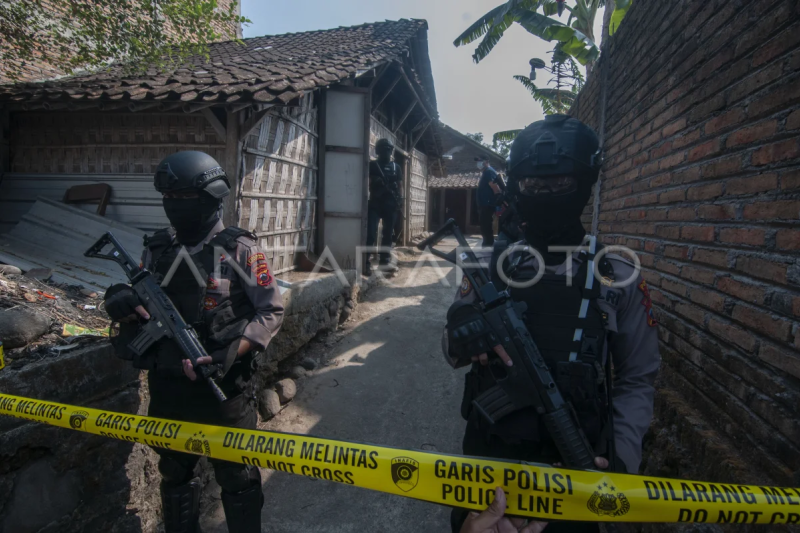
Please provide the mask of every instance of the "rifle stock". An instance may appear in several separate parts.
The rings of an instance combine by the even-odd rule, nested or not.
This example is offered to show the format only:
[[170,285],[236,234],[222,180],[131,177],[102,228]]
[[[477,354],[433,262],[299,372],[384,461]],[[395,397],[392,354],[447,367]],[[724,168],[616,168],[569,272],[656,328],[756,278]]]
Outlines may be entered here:
[[[454,220],[450,220],[439,230],[417,246],[421,250],[430,246],[433,254],[455,264],[458,258],[463,259],[461,267],[474,288],[477,302],[490,326],[513,362],[513,366],[508,367],[498,358],[490,359],[489,370],[495,382],[494,386],[484,392],[473,401],[473,406],[489,424],[494,424],[514,411],[528,407],[535,408],[542,418],[566,466],[575,468],[594,469],[594,450],[584,435],[573,407],[562,395],[549,369],[521,317],[527,307],[524,302],[513,302],[507,291],[498,291],[485,272]],[[432,247],[452,233],[459,245],[457,253],[443,253]]]
[[[218,365],[201,365],[197,363],[198,359],[208,355],[191,326],[187,324],[168,296],[160,287],[150,272],[138,265],[111,232],[107,232],[91,247],[83,254],[87,257],[114,261],[123,268],[133,289],[151,317],[129,345],[130,350],[140,356],[155,343],[163,339],[174,339],[183,353],[191,362],[196,372],[206,381],[219,401],[224,402],[227,398],[216,382],[220,372]],[[108,245],[112,246],[110,254],[101,253]]]

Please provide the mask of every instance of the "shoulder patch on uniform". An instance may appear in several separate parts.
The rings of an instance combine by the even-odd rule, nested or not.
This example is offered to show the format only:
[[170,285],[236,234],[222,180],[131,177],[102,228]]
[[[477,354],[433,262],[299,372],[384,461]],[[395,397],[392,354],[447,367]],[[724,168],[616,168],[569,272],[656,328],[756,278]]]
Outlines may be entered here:
[[653,327],[657,325],[654,315],[652,307],[652,303],[648,288],[645,280],[643,278],[638,287],[643,293],[644,297],[641,303],[645,308],[645,312],[648,326]]
[[249,266],[258,261],[266,261],[265,255],[262,253],[257,253],[248,257],[246,264]]
[[271,284],[273,279],[268,269],[256,275],[257,283],[260,286],[267,286]]
[[468,295],[472,290],[472,286],[469,280],[466,275],[462,277],[462,282],[460,288],[460,295],[463,297]]
[[209,310],[214,309],[217,305],[216,299],[212,297],[205,297],[203,306],[205,310]]

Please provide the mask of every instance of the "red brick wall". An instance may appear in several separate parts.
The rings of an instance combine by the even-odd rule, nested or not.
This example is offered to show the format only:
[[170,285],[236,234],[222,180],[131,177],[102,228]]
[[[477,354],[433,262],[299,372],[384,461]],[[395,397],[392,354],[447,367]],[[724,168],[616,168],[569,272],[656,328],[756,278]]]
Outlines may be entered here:
[[[673,475],[712,473],[744,482],[756,478],[797,485],[800,468],[800,225],[800,4],[794,0],[637,0],[619,31],[608,43],[599,66],[572,113],[596,127],[599,123],[601,69],[606,69],[605,147],[606,157],[597,218],[603,242],[627,245],[639,253],[657,310],[663,361],[654,432],[672,443],[695,460],[674,460],[670,468],[663,449],[655,451],[651,467]],[[675,409],[683,410],[685,416],[673,417]],[[691,435],[706,442],[692,442]]]

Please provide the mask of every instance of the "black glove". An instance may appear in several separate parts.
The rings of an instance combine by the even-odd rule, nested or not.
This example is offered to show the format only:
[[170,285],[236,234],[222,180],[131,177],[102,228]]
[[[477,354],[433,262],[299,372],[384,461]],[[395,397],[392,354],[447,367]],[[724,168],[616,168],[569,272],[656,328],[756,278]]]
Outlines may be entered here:
[[132,315],[137,315],[135,307],[142,305],[135,291],[129,285],[123,284],[115,284],[108,288],[104,295],[106,313],[110,316],[113,321],[120,321]]
[[479,309],[475,305],[462,301],[458,301],[451,305],[447,314],[447,325],[449,352],[457,357],[459,361],[464,362],[483,353],[490,353],[493,347],[501,343],[492,330]]
[[211,367],[217,365],[222,377],[230,370],[237,358],[237,354],[239,343],[238,341],[234,341],[226,347],[214,351],[208,354],[212,359]]

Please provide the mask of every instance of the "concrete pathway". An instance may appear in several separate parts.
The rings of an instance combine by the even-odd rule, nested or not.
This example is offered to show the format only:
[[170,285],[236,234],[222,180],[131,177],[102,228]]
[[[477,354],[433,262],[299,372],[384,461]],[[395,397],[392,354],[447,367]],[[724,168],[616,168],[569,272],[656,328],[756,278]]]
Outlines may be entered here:
[[[420,256],[400,253],[400,272],[385,285],[372,288],[342,332],[334,335],[339,341],[323,347],[321,366],[300,382],[297,397],[274,419],[262,425],[263,429],[315,435],[324,437],[415,449],[459,453],[464,424],[459,414],[464,371],[453,371],[442,358],[440,341],[446,313],[457,287],[453,268],[444,261],[431,259],[446,276],[449,287],[442,285],[436,268],[429,263],[420,269],[412,269]],[[380,533],[444,533],[449,531],[449,508],[321,480],[263,470],[265,502],[262,531],[274,533]],[[204,520],[204,532],[225,532],[224,517],[220,510]]]

